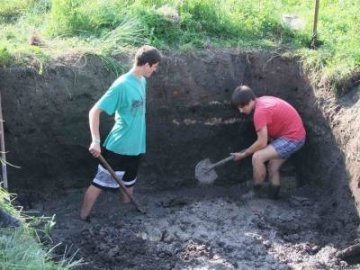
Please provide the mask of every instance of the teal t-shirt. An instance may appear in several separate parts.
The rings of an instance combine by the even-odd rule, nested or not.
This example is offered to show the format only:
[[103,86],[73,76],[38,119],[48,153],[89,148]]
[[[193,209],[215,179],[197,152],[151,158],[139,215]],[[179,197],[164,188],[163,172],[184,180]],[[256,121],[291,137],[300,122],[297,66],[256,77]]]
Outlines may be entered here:
[[140,79],[130,72],[128,72],[118,78],[96,104],[97,107],[109,115],[114,115],[115,123],[112,129],[108,135],[103,145],[104,147],[113,152],[124,155],[137,155],[145,153],[146,149],[146,130],[145,115],[146,81],[144,77]]

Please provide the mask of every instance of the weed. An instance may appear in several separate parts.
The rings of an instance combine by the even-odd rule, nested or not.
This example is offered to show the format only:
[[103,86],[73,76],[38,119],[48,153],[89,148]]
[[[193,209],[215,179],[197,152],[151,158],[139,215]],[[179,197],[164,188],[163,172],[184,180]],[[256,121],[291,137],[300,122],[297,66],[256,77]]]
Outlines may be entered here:
[[3,46],[2,47],[0,43],[0,66],[5,67],[10,65],[12,61],[12,56],[9,52],[7,48],[8,47]]

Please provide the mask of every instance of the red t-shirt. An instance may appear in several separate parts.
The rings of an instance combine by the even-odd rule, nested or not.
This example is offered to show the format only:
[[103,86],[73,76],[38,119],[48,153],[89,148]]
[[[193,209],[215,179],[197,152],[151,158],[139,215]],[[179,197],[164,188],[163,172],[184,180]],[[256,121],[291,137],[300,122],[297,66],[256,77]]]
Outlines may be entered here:
[[293,140],[300,140],[305,139],[306,133],[301,118],[298,113],[290,104],[283,100],[279,98],[270,96],[264,96],[256,99],[254,115],[254,122],[255,128],[257,132],[266,125],[268,130],[268,136],[274,139],[281,137]]

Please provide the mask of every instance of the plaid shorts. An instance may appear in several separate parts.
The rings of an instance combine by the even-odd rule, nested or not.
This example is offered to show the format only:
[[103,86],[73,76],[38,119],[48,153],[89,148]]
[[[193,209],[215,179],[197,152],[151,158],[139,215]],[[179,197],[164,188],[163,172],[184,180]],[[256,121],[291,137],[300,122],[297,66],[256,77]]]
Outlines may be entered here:
[[305,143],[305,139],[301,140],[292,140],[282,137],[278,138],[271,142],[271,144],[275,149],[281,159],[285,159],[289,158],[292,154],[299,150],[304,144]]
[[[107,161],[113,169],[123,185],[126,187],[131,187],[135,185],[137,178],[137,174],[138,168],[140,161],[140,155],[134,156],[130,156],[117,154],[107,150],[103,150],[102,154]],[[92,182],[92,185],[104,190],[111,190],[120,189],[119,185],[116,180],[114,180],[110,173],[99,163],[97,173]]]

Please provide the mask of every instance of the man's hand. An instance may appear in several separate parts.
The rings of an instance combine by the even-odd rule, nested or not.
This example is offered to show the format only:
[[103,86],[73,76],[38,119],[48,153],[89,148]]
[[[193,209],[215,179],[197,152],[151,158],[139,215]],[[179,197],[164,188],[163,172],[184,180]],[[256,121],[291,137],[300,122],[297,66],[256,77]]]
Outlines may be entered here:
[[101,143],[100,138],[99,128],[100,122],[100,114],[102,113],[101,109],[97,108],[96,103],[91,109],[89,112],[89,123],[92,141],[92,142],[89,148],[89,152],[96,158],[100,157],[101,152],[101,148],[100,143]]
[[100,144],[96,142],[92,142],[89,148],[89,152],[93,155],[93,157],[97,158],[99,157],[101,153],[101,149]]
[[230,153],[231,157],[232,155],[235,161],[239,161],[245,158],[246,156],[247,158],[247,155],[245,151],[240,152]]

